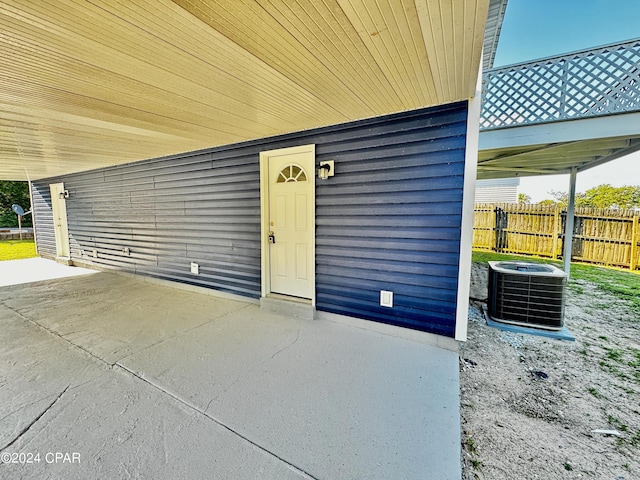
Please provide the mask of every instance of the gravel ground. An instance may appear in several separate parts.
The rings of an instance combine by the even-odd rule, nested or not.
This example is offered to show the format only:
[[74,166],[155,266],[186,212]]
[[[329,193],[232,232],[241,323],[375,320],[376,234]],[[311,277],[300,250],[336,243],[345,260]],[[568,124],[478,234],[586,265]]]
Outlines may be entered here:
[[564,479],[585,478],[623,480],[640,479],[640,320],[623,301],[598,290],[597,286],[585,281],[569,281],[564,325],[577,337],[575,342],[547,339],[543,337],[503,332],[487,326],[481,309],[486,298],[487,265],[473,264],[469,337],[460,352],[461,413],[463,480],[480,479]]

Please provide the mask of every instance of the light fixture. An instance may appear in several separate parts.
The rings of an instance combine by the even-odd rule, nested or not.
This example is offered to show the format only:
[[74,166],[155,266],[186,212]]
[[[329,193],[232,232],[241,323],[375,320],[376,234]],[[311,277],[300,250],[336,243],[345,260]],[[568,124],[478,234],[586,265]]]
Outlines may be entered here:
[[334,160],[327,161],[321,161],[318,170],[318,178],[324,180],[330,177],[334,176],[335,172],[334,167]]
[[65,198],[69,198],[69,192],[68,190],[64,190],[59,193],[59,198],[61,199]]

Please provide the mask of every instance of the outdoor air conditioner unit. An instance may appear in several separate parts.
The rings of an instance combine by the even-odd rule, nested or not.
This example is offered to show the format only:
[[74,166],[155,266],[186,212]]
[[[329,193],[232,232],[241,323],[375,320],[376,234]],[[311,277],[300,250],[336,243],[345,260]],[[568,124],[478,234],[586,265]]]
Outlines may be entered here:
[[566,273],[552,265],[548,265],[520,262],[502,261],[500,262],[489,262],[489,270],[488,287],[489,291],[488,306],[489,317],[495,321],[523,326],[553,330],[561,330],[563,326],[565,295]]

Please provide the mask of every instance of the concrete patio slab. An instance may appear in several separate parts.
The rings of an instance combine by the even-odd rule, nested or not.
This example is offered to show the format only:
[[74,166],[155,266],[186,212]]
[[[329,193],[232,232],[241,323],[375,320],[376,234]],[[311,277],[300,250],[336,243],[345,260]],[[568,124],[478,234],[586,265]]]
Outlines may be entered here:
[[62,341],[43,329],[27,321],[21,316],[0,303],[0,395],[0,446],[6,445],[26,427],[59,394],[66,389],[76,387],[109,371],[92,361],[90,356],[72,345]]
[[[64,278],[54,282],[45,282],[27,287],[15,286],[0,290],[0,302],[28,318],[37,319],[38,324],[95,355],[110,364],[135,352],[197,327],[236,310],[247,307],[247,303],[197,294],[165,286],[153,285],[124,276],[102,272],[89,276]],[[3,266],[0,262],[0,273]]]
[[125,359],[120,363],[177,397],[189,393],[188,401],[227,425],[318,478],[425,478],[425,471],[435,478],[452,478],[451,466],[459,462],[458,361],[455,353],[330,322],[305,322],[263,313],[253,306],[225,317],[224,324],[214,322]]
[[257,305],[164,287],[110,273],[99,273],[86,277],[69,278],[0,289],[0,343],[9,346],[0,353],[0,446],[4,453],[59,451],[81,454],[81,464],[0,465],[0,477],[15,478],[173,478],[452,479],[460,478],[460,459],[458,354],[423,344],[325,320],[305,321],[263,311]]
[[[12,463],[0,465],[0,477],[18,479],[62,478],[67,479],[112,479],[121,478],[144,479],[196,479],[215,478],[244,479],[267,478],[293,480],[310,478],[286,463],[152,387],[139,381],[126,372],[115,369],[89,382],[66,390],[21,439],[5,451],[13,453],[40,453],[40,460],[29,464]],[[56,461],[56,452],[65,455]]]
[[63,265],[53,261],[42,258],[31,258],[20,260],[9,260],[0,262],[0,286],[14,285],[53,279],[97,273],[96,271],[88,269]]

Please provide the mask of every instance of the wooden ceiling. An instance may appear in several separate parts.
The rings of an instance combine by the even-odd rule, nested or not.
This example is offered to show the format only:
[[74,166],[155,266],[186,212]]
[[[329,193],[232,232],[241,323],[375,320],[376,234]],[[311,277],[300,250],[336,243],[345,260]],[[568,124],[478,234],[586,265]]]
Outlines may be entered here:
[[35,179],[290,132],[471,98],[475,90],[489,0],[86,0],[0,0],[0,179]]

